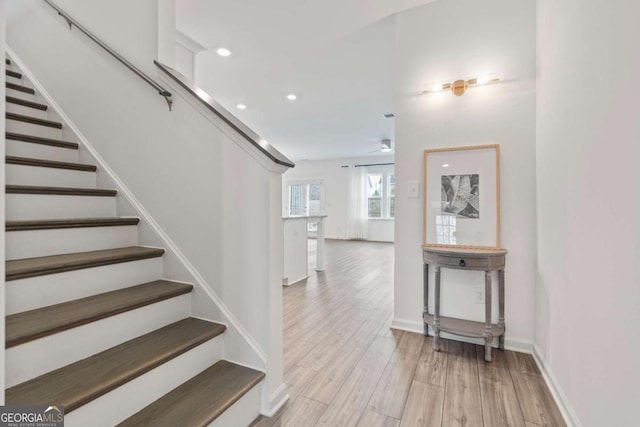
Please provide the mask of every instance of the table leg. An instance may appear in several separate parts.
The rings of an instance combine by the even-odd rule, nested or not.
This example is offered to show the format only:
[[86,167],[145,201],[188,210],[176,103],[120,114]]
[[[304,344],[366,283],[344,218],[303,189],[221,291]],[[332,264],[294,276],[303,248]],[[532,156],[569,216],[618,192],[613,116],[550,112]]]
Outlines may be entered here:
[[435,305],[434,318],[433,330],[434,336],[433,343],[433,347],[435,351],[439,351],[440,329],[440,292],[441,270],[440,266],[435,266],[435,287],[434,294],[435,292],[434,301]]
[[492,353],[491,355],[492,348],[491,346],[493,338],[492,331],[492,321],[491,317],[492,311],[492,284],[491,271],[485,271],[485,329],[484,333],[485,345],[485,361],[489,363],[492,359]]
[[[499,316],[498,325],[505,327],[505,319],[504,315],[505,307],[505,290],[504,288],[505,274],[504,270],[498,270],[498,276],[499,284],[498,282],[499,300]],[[504,346],[505,334],[503,333],[499,338],[499,348],[504,351]]]
[[428,313],[428,281],[429,265],[424,263],[423,270],[423,316],[424,332],[424,336],[428,336],[428,325],[426,320]]

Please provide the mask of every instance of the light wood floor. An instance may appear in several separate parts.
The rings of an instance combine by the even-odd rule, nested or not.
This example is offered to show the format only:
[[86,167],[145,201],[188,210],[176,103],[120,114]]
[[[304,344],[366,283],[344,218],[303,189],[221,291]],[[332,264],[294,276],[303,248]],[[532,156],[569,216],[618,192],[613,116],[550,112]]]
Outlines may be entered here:
[[393,305],[393,244],[328,240],[326,246],[327,264],[325,273],[315,273],[315,241],[310,241],[310,278],[304,283],[284,288],[284,348],[285,380],[289,388],[290,401],[272,418],[260,417],[254,422],[253,427],[280,426],[310,427],[317,426],[361,426],[365,427],[430,426],[486,426],[565,426],[562,418],[532,357],[522,353],[494,351],[494,361],[488,364],[484,362],[482,347],[443,339],[443,350],[437,353],[432,350],[432,337],[389,329]]

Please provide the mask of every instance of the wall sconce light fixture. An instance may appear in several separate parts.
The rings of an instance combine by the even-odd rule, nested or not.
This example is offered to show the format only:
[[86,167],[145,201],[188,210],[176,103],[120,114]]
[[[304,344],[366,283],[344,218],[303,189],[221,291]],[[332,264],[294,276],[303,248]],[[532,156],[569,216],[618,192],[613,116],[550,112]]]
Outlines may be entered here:
[[495,76],[480,76],[467,79],[458,79],[451,83],[435,83],[427,86],[427,88],[423,90],[422,94],[440,92],[449,89],[454,95],[459,96],[463,95],[469,87],[481,86],[499,83],[500,79]]

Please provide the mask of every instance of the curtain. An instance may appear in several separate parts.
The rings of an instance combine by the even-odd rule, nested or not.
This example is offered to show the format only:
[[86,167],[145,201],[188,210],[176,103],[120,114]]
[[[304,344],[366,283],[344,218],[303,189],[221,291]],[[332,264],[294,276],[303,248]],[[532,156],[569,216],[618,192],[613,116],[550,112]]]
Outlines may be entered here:
[[368,216],[367,179],[368,175],[366,167],[359,167],[349,166],[348,171],[348,197],[347,228],[347,239],[366,240],[368,233]]

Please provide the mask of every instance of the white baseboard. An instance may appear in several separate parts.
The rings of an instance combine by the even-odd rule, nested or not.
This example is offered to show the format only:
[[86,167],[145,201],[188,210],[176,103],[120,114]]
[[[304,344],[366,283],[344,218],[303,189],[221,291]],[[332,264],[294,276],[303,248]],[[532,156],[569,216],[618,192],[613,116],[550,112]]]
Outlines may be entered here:
[[[410,320],[393,318],[391,326],[394,329],[406,331],[415,333],[424,334],[423,323]],[[527,353],[531,354],[533,350],[533,343],[527,340],[516,338],[510,338],[508,336],[505,340],[505,349],[513,351]],[[442,338],[449,339],[480,345],[484,345],[484,340],[464,337],[454,335],[442,332],[440,335]],[[498,347],[498,340],[494,339],[493,347]]]
[[310,277],[306,275],[302,277],[290,283],[289,284],[288,278],[283,279],[283,286],[292,286],[296,284],[300,283],[308,279]]
[[542,356],[540,349],[537,345],[534,344],[532,354],[555,401],[568,427],[582,427],[582,424],[559,384],[555,376],[546,363],[544,358]]
[[417,333],[422,334],[424,333],[423,324],[422,322],[418,322],[404,319],[399,319],[394,317],[391,324],[391,328],[404,331]]
[[[289,399],[288,391],[287,386],[284,382],[272,394],[262,399],[263,405],[261,412],[263,416],[271,418],[280,410]],[[267,394],[266,387],[266,381],[263,386],[263,394]]]

